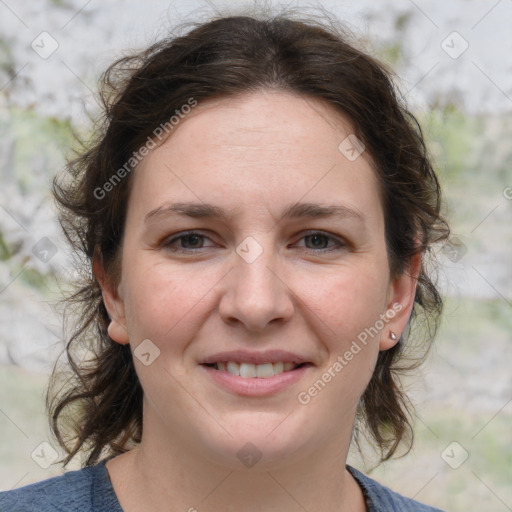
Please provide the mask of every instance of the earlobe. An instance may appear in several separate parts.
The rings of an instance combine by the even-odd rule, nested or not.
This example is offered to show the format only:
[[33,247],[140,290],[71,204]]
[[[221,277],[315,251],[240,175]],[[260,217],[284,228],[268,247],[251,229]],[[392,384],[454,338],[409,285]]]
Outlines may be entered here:
[[410,318],[414,305],[418,280],[421,270],[422,256],[420,251],[411,258],[410,263],[406,271],[392,281],[390,284],[389,296],[386,316],[392,317],[383,330],[379,344],[379,350],[383,351],[388,350],[397,344],[400,340]]
[[123,344],[128,344],[129,342],[128,334],[124,325],[119,323],[117,320],[111,319],[110,323],[107,330],[110,338],[118,343]]
[[105,270],[101,254],[97,249],[93,258],[93,273],[101,287],[103,301],[109,315],[110,321],[107,331],[111,339],[121,344],[129,344],[129,339],[126,327],[124,304],[117,288],[108,277]]

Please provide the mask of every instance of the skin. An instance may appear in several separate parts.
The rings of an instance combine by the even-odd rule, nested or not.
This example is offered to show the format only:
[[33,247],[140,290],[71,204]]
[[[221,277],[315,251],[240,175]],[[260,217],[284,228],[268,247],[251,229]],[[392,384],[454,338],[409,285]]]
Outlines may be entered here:
[[[272,511],[366,511],[361,489],[345,468],[357,404],[372,374],[379,351],[392,348],[391,330],[400,336],[410,316],[421,257],[411,260],[408,272],[394,279],[390,275],[384,235],[384,218],[377,181],[368,152],[351,162],[337,147],[353,130],[351,123],[326,103],[285,92],[261,91],[199,104],[184,118],[166,141],[148,154],[135,172],[122,246],[121,281],[111,285],[98,258],[93,264],[111,320],[109,331],[111,338],[134,349],[147,338],[160,350],[160,355],[148,366],[133,360],[145,394],[142,444],[106,463],[113,485],[124,510]],[[219,387],[198,363],[203,356],[234,349],[257,351],[280,349],[305,355],[313,364],[295,384],[268,397],[243,397]],[[298,402],[297,394],[308,389],[350,346],[353,340],[397,302],[402,308],[306,406]],[[229,210],[234,216],[228,220],[160,216],[145,224],[145,216],[160,205],[176,201],[209,202]],[[282,208],[300,202],[342,205],[358,212],[362,217],[298,219],[279,219]],[[246,237],[254,237],[263,252],[250,264],[235,251]],[[247,469],[236,456],[238,451],[249,441],[263,454],[260,462]],[[180,240],[164,244],[187,230],[197,230],[207,238]],[[311,230],[334,238],[310,239]]]

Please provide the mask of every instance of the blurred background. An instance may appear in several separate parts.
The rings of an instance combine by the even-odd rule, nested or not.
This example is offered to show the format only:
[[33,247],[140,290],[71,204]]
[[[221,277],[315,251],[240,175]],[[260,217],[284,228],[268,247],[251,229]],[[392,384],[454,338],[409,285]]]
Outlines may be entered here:
[[[369,474],[398,492],[449,511],[512,511],[512,30],[512,2],[508,0],[477,1],[411,0],[339,2],[325,0],[317,3],[261,1],[263,8],[307,5],[333,13],[363,40],[368,50],[397,71],[400,87],[422,125],[445,192],[445,210],[453,228],[452,238],[437,252],[443,267],[439,277],[447,302],[435,348],[417,376],[405,382],[416,406],[416,444],[407,457],[385,463]],[[0,0],[0,491],[18,487],[62,473],[60,466],[52,464],[61,453],[48,431],[43,398],[50,371],[62,348],[62,320],[54,307],[72,276],[70,255],[59,229],[49,188],[52,177],[61,171],[74,141],[73,132],[87,137],[97,106],[94,95],[99,74],[127,49],[146,47],[181,22],[206,20],[215,10],[238,12],[253,5],[252,1],[158,1],[38,0]],[[354,451],[348,462],[365,471],[370,469]]]

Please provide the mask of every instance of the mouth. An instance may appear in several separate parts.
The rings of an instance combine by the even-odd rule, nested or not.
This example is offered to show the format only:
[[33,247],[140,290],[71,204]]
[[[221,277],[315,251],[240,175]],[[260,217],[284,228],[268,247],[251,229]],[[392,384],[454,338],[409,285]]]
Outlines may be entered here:
[[204,369],[211,382],[228,392],[247,397],[263,397],[273,395],[292,387],[299,382],[314,364],[309,358],[289,352],[278,350],[271,350],[263,352],[256,352],[239,350],[214,354],[199,361],[199,366]]
[[233,361],[220,361],[213,363],[207,363],[203,365],[218,371],[224,372],[247,379],[251,378],[266,379],[288,372],[294,371],[300,368],[313,365],[310,363],[296,363],[288,361],[269,362],[257,364]]

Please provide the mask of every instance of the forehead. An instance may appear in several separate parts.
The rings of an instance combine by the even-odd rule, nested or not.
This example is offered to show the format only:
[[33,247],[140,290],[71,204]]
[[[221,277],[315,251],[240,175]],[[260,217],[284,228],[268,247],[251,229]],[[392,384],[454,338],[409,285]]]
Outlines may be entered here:
[[231,209],[268,207],[274,203],[280,212],[282,205],[304,200],[310,202],[341,203],[348,207],[360,205],[379,207],[378,186],[369,156],[364,152],[357,159],[349,159],[340,146],[354,131],[352,123],[324,101],[285,92],[261,91],[200,103],[188,114],[183,116],[167,140],[151,152],[141,163],[135,173],[131,203],[136,203],[143,215],[170,199],[184,199],[222,204]]

